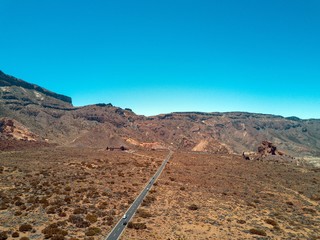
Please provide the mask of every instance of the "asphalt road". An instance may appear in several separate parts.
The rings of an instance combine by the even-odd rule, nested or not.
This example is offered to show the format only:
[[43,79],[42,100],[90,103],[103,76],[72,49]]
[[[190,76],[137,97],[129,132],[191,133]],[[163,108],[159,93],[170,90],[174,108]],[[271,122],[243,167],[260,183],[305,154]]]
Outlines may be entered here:
[[141,192],[139,195],[128,209],[124,214],[123,216],[105,239],[106,240],[117,240],[121,235],[125,229],[128,223],[134,215],[145,197],[151,188],[154,183],[160,175],[171,157],[173,153],[171,150],[170,152],[154,175],[148,182],[145,187]]

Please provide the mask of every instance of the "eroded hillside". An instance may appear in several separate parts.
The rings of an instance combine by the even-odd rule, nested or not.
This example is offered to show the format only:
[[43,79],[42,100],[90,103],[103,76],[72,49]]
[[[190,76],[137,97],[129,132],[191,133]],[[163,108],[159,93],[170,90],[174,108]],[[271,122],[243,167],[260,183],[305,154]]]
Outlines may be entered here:
[[320,120],[313,119],[307,120],[302,120],[296,117],[286,118],[279,116],[239,112],[221,113],[208,113],[194,112],[163,114],[151,117],[137,115],[129,109],[122,109],[109,104],[99,104],[81,107],[73,107],[69,98],[49,91],[35,85],[24,82],[1,72],[0,77],[0,116],[15,120],[22,125],[32,133],[49,142],[67,146],[97,147],[118,146],[161,148],[171,147],[178,149],[219,153],[236,153],[240,154],[244,151],[256,151],[260,143],[266,140],[272,142],[286,154],[301,157],[310,157],[317,160],[320,156]]

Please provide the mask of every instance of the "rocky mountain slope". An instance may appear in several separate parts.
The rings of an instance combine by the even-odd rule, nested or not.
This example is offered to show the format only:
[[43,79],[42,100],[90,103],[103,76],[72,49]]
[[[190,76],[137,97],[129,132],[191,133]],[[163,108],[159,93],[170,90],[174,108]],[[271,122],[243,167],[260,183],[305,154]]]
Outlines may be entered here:
[[282,152],[295,156],[309,156],[320,157],[320,120],[315,119],[303,120],[295,117],[287,118],[271,115],[240,112],[220,113],[211,113],[191,112],[163,114],[151,117],[137,115],[129,109],[123,109],[107,104],[99,104],[81,107],[73,107],[71,98],[54,93],[40,87],[15,78],[0,71],[0,118],[14,119],[22,126],[41,140],[62,145],[101,147],[125,145],[130,147],[139,146],[157,148],[165,148],[170,146],[174,148],[188,150],[227,153],[241,153],[245,151],[256,151],[262,141],[266,140],[274,143]]

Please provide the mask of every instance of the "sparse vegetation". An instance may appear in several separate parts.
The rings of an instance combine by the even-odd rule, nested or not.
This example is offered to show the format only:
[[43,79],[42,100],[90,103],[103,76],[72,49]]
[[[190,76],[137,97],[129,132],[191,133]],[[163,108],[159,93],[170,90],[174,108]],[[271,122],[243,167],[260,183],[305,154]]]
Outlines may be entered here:
[[27,232],[32,230],[32,226],[29,224],[23,224],[19,227],[19,231],[22,232]]
[[90,223],[94,223],[97,222],[97,218],[98,219],[96,215],[92,214],[88,214],[86,217],[86,221],[87,219]]
[[85,233],[86,236],[95,236],[100,234],[101,233],[101,229],[96,227],[91,227],[87,229]]
[[199,208],[196,204],[192,204],[188,206],[188,209],[194,211],[199,209]]
[[266,236],[267,236],[266,232],[264,230],[255,228],[253,228],[249,230],[250,233],[255,235]]
[[151,214],[144,209],[138,209],[137,213],[139,217],[145,218],[149,218],[152,217],[152,214]]
[[17,238],[21,235],[17,232],[13,232],[12,235],[13,238]]
[[146,224],[145,223],[137,222],[129,222],[128,224],[128,228],[134,229],[137,230],[142,230],[147,228]]
[[3,231],[1,232],[0,233],[0,240],[6,240],[8,237],[7,233]]

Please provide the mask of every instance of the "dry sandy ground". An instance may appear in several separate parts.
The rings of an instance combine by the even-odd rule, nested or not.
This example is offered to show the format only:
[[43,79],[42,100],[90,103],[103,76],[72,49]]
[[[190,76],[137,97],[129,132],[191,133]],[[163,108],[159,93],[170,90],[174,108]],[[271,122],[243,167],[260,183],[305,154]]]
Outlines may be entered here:
[[0,239],[21,239],[25,237],[32,239],[100,239],[107,234],[122,215],[141,190],[150,177],[156,170],[166,155],[168,151],[149,151],[125,152],[90,149],[62,148],[56,147],[54,148],[47,148],[29,149],[21,151],[0,152]]
[[[282,163],[254,161],[245,161],[240,156],[211,154],[188,152],[176,152],[170,161],[156,184],[122,236],[123,240],[144,239],[162,239],[166,240],[193,239],[320,239],[320,206],[320,169],[310,169]],[[34,239],[88,239],[103,239],[113,227],[159,166],[166,155],[168,151],[147,151],[123,152],[92,149],[61,148],[60,147],[31,149],[0,153],[0,239]]]
[[[160,178],[157,185],[151,191],[149,198],[153,201],[148,201],[135,216],[130,227],[126,231],[121,239],[125,240],[138,239],[158,239],[169,240],[188,239],[192,240],[197,239],[291,239],[320,239],[320,171],[315,169],[308,169],[296,166],[273,162],[247,161],[238,156],[228,155],[218,155],[180,152],[175,154]],[[135,226],[143,226],[147,229],[134,229]]]

